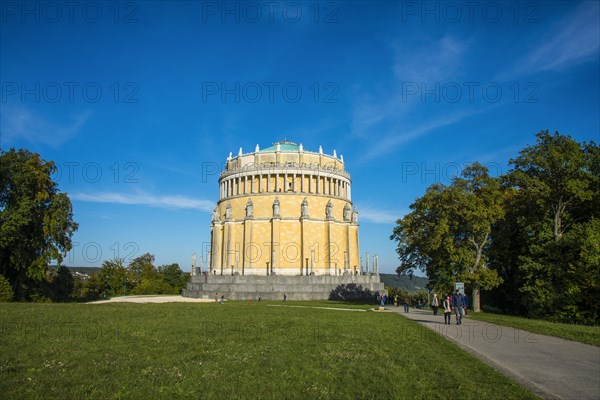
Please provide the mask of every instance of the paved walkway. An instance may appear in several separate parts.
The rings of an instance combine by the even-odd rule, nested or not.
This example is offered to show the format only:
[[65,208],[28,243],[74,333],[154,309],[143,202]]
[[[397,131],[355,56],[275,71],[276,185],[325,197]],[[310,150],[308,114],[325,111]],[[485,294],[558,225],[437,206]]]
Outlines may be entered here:
[[387,306],[386,308],[418,322],[455,342],[462,348],[520,383],[545,399],[600,399],[600,347],[580,343],[549,336],[534,334],[516,329],[463,318],[463,324],[457,327],[455,316],[452,316],[452,325],[444,325],[443,313],[433,317],[432,312],[411,308],[409,313],[405,314],[402,307]]
[[209,299],[193,298],[183,297],[180,295],[135,295],[131,296],[124,296],[114,297],[110,299],[106,300],[102,300],[90,302],[86,304],[99,304],[120,303],[124,302],[131,303],[156,303],[179,302],[215,302],[215,299]]

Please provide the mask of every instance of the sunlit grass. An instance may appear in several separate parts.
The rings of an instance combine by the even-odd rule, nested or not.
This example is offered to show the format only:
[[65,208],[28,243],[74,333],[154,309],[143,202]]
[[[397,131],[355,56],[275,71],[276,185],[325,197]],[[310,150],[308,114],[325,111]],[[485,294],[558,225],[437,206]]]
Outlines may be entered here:
[[531,319],[497,314],[485,313],[469,313],[470,318],[494,324],[508,326],[533,333],[559,337],[593,345],[600,346],[600,327],[596,326],[591,326],[557,323],[541,320]]
[[[6,399],[91,398],[100,399],[245,398],[267,399],[360,398],[535,398],[531,393],[475,359],[438,335],[414,322],[392,313],[339,311],[313,308],[281,307],[281,302],[228,302],[224,305],[213,303],[128,304],[2,304],[0,311],[0,393]],[[335,302],[289,302],[285,305],[297,305],[367,309],[373,306]]]

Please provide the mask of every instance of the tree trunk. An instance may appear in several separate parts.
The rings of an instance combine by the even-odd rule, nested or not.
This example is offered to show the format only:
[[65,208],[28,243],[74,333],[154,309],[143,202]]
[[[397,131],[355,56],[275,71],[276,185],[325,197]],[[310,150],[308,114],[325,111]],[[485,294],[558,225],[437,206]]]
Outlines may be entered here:
[[475,283],[473,284],[472,303],[474,312],[479,312],[481,311],[480,306],[480,285]]

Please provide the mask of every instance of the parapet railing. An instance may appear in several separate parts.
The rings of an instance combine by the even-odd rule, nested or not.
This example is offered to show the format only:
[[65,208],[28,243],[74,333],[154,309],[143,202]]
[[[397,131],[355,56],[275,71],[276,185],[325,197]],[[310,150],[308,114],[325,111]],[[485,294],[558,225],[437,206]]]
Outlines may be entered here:
[[350,179],[350,175],[348,172],[332,166],[322,165],[318,163],[305,163],[287,162],[283,163],[269,162],[264,163],[253,164],[247,164],[239,168],[227,169],[220,174],[220,178],[235,174],[242,172],[242,173],[251,172],[273,173],[288,169],[293,170],[306,170],[312,172],[330,173],[342,176]]

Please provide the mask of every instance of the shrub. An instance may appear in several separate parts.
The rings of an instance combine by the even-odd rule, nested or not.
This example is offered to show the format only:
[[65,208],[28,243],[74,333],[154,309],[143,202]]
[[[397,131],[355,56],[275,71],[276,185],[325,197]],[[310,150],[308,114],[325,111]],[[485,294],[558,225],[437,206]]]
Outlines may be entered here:
[[0,275],[0,302],[10,302],[13,300],[14,294],[11,286],[8,280],[2,275]]

